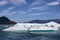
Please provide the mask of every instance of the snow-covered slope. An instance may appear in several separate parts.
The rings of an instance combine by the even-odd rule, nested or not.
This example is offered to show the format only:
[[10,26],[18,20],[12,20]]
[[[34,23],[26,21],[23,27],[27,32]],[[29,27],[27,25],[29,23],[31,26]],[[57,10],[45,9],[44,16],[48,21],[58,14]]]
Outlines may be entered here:
[[49,23],[42,24],[32,23],[18,23],[12,27],[10,27],[6,29],[2,30],[5,31],[16,31],[21,30],[19,31],[24,30],[60,30],[58,28],[60,25],[57,23],[53,22],[49,22]]

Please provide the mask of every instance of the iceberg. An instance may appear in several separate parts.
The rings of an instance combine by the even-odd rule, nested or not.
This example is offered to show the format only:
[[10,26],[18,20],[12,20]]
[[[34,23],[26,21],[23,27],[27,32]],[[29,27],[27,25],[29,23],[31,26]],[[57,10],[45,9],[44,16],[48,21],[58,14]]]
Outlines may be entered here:
[[10,27],[2,30],[5,31],[16,31],[23,32],[36,33],[57,33],[55,32],[59,31],[60,24],[54,22],[51,22],[43,24],[33,23],[18,23],[12,27]]

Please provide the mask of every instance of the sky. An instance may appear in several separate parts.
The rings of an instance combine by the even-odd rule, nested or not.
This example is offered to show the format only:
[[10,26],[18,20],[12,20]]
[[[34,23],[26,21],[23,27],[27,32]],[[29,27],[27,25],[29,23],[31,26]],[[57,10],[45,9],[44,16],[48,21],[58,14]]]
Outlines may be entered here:
[[2,16],[6,16],[8,18],[13,21],[20,22],[24,22],[32,20],[38,20],[36,19],[42,20],[55,19],[60,19],[60,0],[0,0],[0,18]]

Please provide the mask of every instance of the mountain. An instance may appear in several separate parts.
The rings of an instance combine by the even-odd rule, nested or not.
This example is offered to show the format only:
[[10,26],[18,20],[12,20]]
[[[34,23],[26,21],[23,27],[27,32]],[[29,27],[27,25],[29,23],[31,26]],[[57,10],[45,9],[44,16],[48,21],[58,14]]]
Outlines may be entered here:
[[60,19],[51,19],[49,20],[34,20],[27,22],[30,23],[46,23],[51,22],[55,22],[60,24]]
[[[46,23],[51,22],[55,22],[60,24],[60,19],[51,19],[47,20],[34,20],[26,22],[23,23]],[[0,18],[0,24],[16,24],[16,22],[9,20],[7,17],[3,16],[1,17]]]
[[16,24],[16,22],[9,20],[7,17],[3,16],[1,17],[0,18],[0,24]]

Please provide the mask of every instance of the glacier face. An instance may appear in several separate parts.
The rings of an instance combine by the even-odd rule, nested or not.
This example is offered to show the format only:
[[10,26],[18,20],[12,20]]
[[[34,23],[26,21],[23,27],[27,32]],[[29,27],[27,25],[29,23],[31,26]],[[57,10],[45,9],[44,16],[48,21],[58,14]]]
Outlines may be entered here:
[[27,30],[25,31],[30,30],[60,30],[58,28],[60,25],[57,23],[53,22],[49,22],[49,23],[42,24],[34,23],[18,23],[12,27],[7,28],[2,31],[14,31],[15,30],[16,31],[21,30],[19,31],[23,30]]

